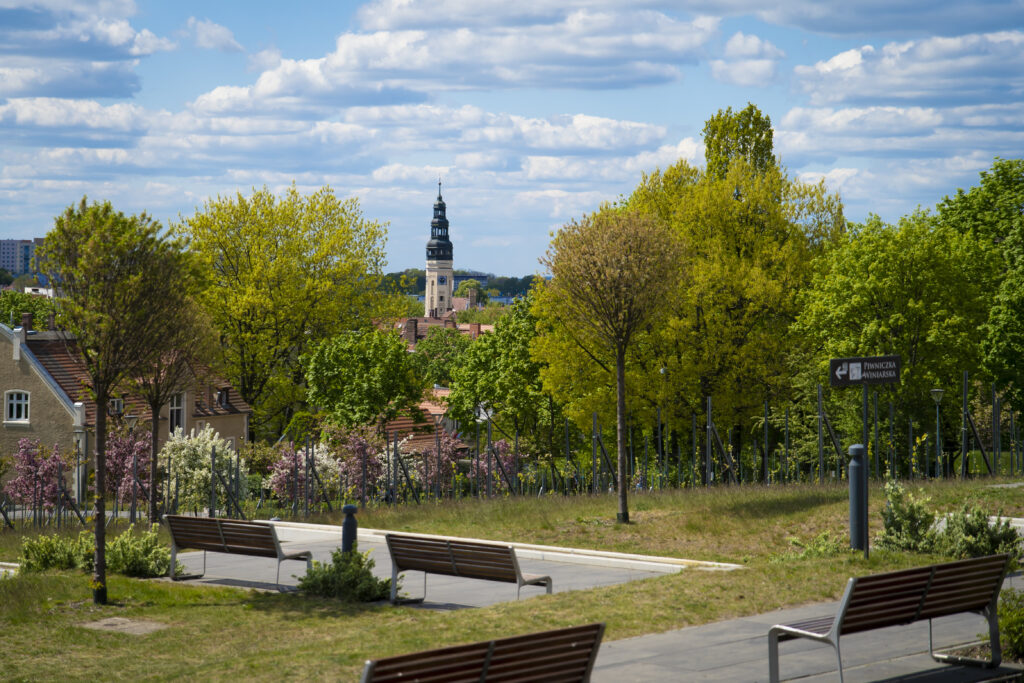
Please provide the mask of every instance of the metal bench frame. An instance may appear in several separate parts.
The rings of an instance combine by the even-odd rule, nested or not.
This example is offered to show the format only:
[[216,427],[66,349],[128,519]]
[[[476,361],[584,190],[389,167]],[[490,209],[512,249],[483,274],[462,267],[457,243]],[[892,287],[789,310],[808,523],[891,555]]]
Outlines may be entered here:
[[[929,623],[929,653],[935,661],[995,668],[1001,663],[997,606],[999,593],[1008,567],[1009,556],[1004,554],[940,564],[870,576],[850,578],[836,615],[772,626],[769,632],[769,676],[772,683],[779,682],[778,642],[798,638],[805,638],[830,645],[835,649],[840,683],[843,679],[840,636],[889,626],[904,625],[927,619]],[[932,634],[932,619],[961,613],[978,613],[987,620],[992,658],[987,661],[935,652]]]
[[529,585],[545,586],[547,594],[552,594],[552,580],[550,576],[525,574],[520,570],[513,546],[433,537],[395,534],[386,534],[386,540],[392,564],[391,602],[397,605],[398,573],[410,570],[424,572],[423,598],[403,599],[403,603],[421,603],[426,597],[427,575],[430,573],[512,583],[516,583],[516,600],[520,598],[521,587]]
[[367,661],[361,679],[361,683],[394,683],[419,680],[534,681],[560,681],[568,683],[589,681],[605,627],[602,622],[588,625],[548,631]]
[[[282,548],[274,526],[268,523],[224,518],[195,517],[176,515],[165,515],[171,536],[171,551],[169,575],[170,580],[186,580],[200,578],[206,574],[206,551],[276,558],[277,562],[275,585],[281,591],[279,578],[281,563],[285,560],[305,560],[308,572],[312,566],[312,552],[307,550],[286,553]],[[175,576],[177,551],[184,549],[203,550],[203,571],[199,574]]]

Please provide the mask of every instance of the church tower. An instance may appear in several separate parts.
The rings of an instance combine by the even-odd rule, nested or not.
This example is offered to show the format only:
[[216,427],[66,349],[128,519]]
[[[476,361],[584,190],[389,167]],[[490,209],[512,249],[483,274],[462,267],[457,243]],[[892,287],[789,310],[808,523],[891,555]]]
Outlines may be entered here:
[[431,224],[431,237],[426,246],[426,274],[425,317],[440,317],[452,310],[453,278],[453,249],[448,234],[449,223],[446,217],[446,206],[441,194],[441,183],[439,179],[438,185],[439,189]]

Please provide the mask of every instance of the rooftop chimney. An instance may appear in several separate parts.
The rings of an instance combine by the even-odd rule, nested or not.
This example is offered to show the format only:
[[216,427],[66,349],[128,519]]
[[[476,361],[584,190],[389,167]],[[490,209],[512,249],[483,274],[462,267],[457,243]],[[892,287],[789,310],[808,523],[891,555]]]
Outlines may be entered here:
[[410,318],[406,320],[404,328],[404,337],[408,343],[415,344],[417,340],[418,326],[418,320],[415,318]]
[[481,329],[481,323],[477,322],[475,323],[470,323],[469,325],[470,335],[472,339],[476,339],[480,335]]

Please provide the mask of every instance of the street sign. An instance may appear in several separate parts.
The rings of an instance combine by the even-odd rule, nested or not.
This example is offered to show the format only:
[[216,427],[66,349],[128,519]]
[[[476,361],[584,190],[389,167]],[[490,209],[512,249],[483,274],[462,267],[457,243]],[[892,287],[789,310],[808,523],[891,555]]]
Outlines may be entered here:
[[858,357],[831,359],[830,364],[830,382],[832,387],[843,387],[863,384],[867,385],[897,383],[900,381],[900,371],[901,359],[899,355],[890,356]]

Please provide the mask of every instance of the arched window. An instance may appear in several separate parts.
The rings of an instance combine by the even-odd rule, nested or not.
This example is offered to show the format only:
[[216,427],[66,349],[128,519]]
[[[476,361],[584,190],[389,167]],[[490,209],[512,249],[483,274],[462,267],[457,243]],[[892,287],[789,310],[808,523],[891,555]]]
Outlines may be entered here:
[[12,390],[5,393],[5,422],[28,423],[29,419],[30,393],[24,391]]

